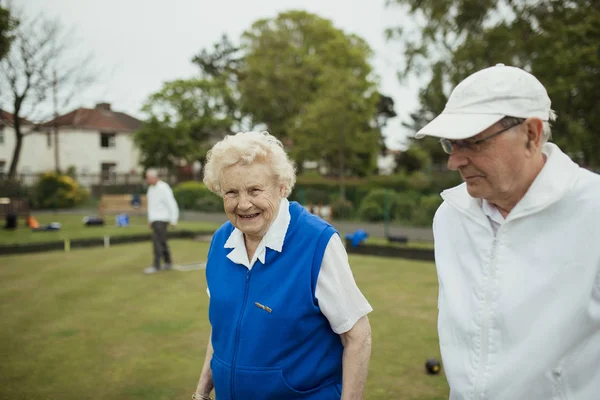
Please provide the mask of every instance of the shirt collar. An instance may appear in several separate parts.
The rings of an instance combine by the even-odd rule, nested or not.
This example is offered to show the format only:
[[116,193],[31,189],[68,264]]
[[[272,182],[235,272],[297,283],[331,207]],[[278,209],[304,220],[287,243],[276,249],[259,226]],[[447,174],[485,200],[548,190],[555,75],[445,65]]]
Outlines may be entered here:
[[[521,201],[515,207],[506,219],[518,218],[535,212],[561,199],[570,189],[574,183],[579,167],[553,143],[545,143],[542,149],[547,158],[544,166]],[[471,197],[466,189],[466,182],[458,186],[441,192],[442,198],[453,206],[477,219],[486,216],[482,200]]]
[[500,212],[496,206],[490,203],[486,200],[482,200],[482,210],[487,217],[493,221],[499,224],[503,224],[505,221],[505,219]]
[[265,264],[266,247],[281,253],[284,242],[291,219],[289,208],[289,201],[285,198],[281,198],[278,214],[267,231],[257,249],[252,260],[248,260],[243,233],[237,228],[234,229],[225,243],[224,248],[230,248],[234,249],[226,256],[233,262],[244,265],[248,268],[251,268],[255,261],[258,260]]

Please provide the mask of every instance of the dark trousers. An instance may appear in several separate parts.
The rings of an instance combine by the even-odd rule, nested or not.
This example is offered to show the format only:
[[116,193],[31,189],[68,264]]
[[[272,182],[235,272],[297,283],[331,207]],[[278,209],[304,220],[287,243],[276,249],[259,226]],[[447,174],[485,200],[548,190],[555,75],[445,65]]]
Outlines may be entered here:
[[164,258],[165,264],[171,264],[171,257],[167,242],[167,234],[168,222],[158,221],[153,221],[152,224],[153,235],[152,236],[153,241],[154,259],[154,266],[159,268],[161,263],[161,258]]

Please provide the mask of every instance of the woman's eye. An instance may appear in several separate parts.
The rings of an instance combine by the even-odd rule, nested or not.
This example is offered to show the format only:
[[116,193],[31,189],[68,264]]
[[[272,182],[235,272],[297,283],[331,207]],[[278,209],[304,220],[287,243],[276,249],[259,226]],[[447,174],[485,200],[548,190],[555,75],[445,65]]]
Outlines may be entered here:
[[234,191],[227,191],[225,194],[225,196],[231,198],[236,196],[236,192]]
[[251,194],[256,195],[260,194],[263,191],[260,189],[256,188],[251,190]]

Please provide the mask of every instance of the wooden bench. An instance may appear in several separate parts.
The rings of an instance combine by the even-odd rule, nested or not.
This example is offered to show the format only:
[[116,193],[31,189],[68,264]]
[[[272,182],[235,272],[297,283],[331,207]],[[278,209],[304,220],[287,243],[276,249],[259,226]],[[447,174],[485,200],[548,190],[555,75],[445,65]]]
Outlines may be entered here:
[[0,197],[0,214],[2,219],[5,219],[9,211],[13,211],[17,217],[28,217],[30,214],[29,199],[25,198],[16,198]]
[[122,213],[135,214],[145,214],[147,211],[147,204],[146,195],[139,195],[140,203],[141,203],[138,207],[134,207],[132,204],[133,195],[102,195],[100,201],[98,208],[98,213],[101,218],[105,214],[118,214]]

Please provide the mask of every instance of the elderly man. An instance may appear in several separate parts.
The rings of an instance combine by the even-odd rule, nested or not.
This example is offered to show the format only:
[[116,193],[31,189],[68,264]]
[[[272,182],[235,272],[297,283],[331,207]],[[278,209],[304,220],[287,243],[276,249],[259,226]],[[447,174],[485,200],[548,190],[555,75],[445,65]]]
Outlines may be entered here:
[[[147,191],[148,211],[148,223],[153,232],[153,240],[154,260],[153,265],[143,270],[147,274],[155,273],[161,270],[167,270],[171,269],[171,256],[167,241],[167,229],[169,225],[174,226],[177,224],[179,216],[179,209],[170,186],[165,182],[159,179],[156,169],[148,169],[146,173],[146,181],[149,186]],[[161,268],[161,258],[163,258],[165,263]]]
[[442,114],[417,133],[417,137],[430,136],[438,137],[445,152],[449,154],[448,167],[460,173],[465,183],[442,192],[443,201],[433,221],[436,263],[439,282],[438,325],[441,352],[450,388],[450,399],[537,400],[561,399],[588,400],[600,398],[600,199],[600,176],[579,167],[555,145],[546,141],[550,138],[550,121],[555,119],[545,87],[532,75],[520,69],[500,64],[475,73],[464,80],[453,91]]

